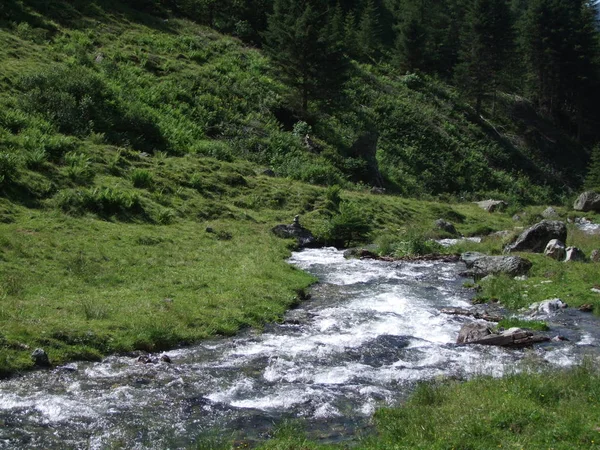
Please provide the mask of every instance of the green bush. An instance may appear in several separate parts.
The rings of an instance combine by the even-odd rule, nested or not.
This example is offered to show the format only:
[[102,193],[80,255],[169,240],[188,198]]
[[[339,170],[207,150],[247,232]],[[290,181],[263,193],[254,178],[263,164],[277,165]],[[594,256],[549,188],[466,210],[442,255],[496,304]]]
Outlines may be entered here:
[[340,247],[347,247],[353,242],[359,242],[364,241],[371,230],[371,225],[369,217],[367,217],[358,205],[352,202],[346,201],[340,203],[339,208],[339,212],[334,213],[326,220],[318,234],[320,239],[324,240],[328,244]]
[[395,247],[394,256],[397,257],[414,256],[438,253],[443,250],[442,246],[436,242],[430,239],[423,233],[413,229],[409,229],[403,237],[396,243]]
[[18,157],[12,153],[0,152],[0,186],[4,186],[9,184],[16,179],[16,172],[18,168]]
[[148,188],[152,186],[153,182],[153,178],[152,174],[148,170],[142,169],[134,169],[131,173],[130,177],[134,187],[139,188]]
[[56,199],[57,205],[60,209],[67,213],[75,215],[80,215],[86,212],[90,212],[104,218],[115,216],[125,219],[135,216],[143,216],[144,212],[139,198],[137,194],[122,190],[116,187],[99,187],[86,190],[64,190],[59,193]]

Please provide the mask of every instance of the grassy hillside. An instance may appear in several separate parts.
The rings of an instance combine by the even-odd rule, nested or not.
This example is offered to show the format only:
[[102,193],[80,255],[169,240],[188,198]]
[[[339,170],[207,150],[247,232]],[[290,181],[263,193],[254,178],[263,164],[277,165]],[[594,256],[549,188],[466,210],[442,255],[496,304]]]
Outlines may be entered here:
[[[0,127],[3,186],[20,185],[12,194],[44,199],[56,193],[56,179],[40,170],[44,162],[74,161],[75,155],[92,146],[107,145],[151,153],[159,151],[171,155],[199,154],[227,161],[240,158],[273,168],[279,175],[316,184],[374,183],[374,168],[365,149],[354,145],[366,132],[379,136],[377,161],[387,189],[407,195],[449,194],[459,197],[499,196],[520,203],[563,201],[582,182],[586,152],[535,114],[526,100],[500,94],[493,115],[477,117],[454,89],[437,80],[413,74],[400,75],[391,67],[354,64],[341,100],[313,104],[307,123],[300,121],[287,103],[291,91],[273,78],[269,62],[257,49],[245,47],[241,42],[180,18],[149,16],[117,2],[9,1],[3,3],[0,13]],[[35,183],[13,169],[24,166],[36,172]],[[303,138],[308,131],[314,144],[307,147]]]

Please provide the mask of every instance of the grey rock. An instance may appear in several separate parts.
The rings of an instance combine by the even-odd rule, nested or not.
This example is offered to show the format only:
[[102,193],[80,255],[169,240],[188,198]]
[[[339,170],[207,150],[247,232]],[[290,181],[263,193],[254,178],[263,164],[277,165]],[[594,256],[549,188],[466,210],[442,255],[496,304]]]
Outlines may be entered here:
[[585,254],[579,248],[575,247],[568,247],[566,250],[565,262],[572,261],[585,261],[586,259]]
[[475,260],[470,269],[466,274],[478,278],[482,278],[488,275],[506,274],[513,277],[527,274],[532,265],[530,261],[519,256],[485,256]]
[[503,210],[507,208],[508,204],[506,202],[499,200],[494,200],[490,199],[488,200],[475,202],[479,207],[485,210],[490,213]]
[[552,207],[547,207],[541,214],[541,216],[546,219],[555,219],[559,217],[559,215],[556,210]]
[[545,342],[551,340],[546,336],[540,335],[536,335],[532,332],[518,328],[512,328],[499,333],[491,333],[482,337],[464,342],[469,344],[490,345],[511,348],[521,348],[530,346],[536,343]]
[[378,161],[376,156],[379,138],[379,134],[376,132],[370,131],[359,135],[348,151],[348,156],[364,161],[366,166],[366,170],[361,181],[365,182],[373,186],[380,188],[384,188],[384,181],[379,168]]
[[541,302],[533,303],[529,308],[529,314],[534,316],[539,315],[551,315],[560,310],[568,307],[568,305],[558,298],[551,299],[545,300]]
[[600,262],[600,250],[596,249],[593,249],[590,255],[590,261],[593,262]]
[[35,365],[39,367],[50,367],[51,365],[47,354],[43,349],[39,348],[37,348],[32,352],[31,357]]
[[383,195],[386,193],[386,189],[381,187],[372,187],[370,191],[372,194],[377,195]]
[[274,177],[276,176],[275,172],[271,169],[266,169],[261,172],[262,175],[270,177]]
[[172,364],[172,360],[171,359],[167,354],[162,354],[160,358],[160,361],[164,362],[168,364]]
[[525,251],[539,253],[544,251],[548,242],[554,239],[564,242],[567,240],[567,231],[566,224],[561,221],[557,221],[543,220],[522,232],[514,243],[508,245],[504,251],[508,252]]
[[479,252],[466,252],[462,254],[461,253],[460,260],[463,261],[466,265],[468,269],[472,268],[474,263],[479,259],[486,257],[487,255],[484,254]]
[[272,231],[275,235],[281,238],[292,238],[296,240],[299,248],[313,248],[320,247],[316,239],[309,230],[295,223],[292,224],[288,225],[283,224],[275,226]]
[[455,236],[459,234],[453,224],[445,220],[440,218],[440,219],[436,220],[434,226],[435,224],[435,227]]
[[573,208],[578,211],[585,211],[583,212],[593,211],[600,212],[600,194],[595,192],[590,191],[586,191],[580,195],[574,203]]
[[522,220],[522,216],[520,214],[516,214],[512,216],[512,220],[516,222]]
[[494,232],[488,235],[488,238],[492,238],[505,239],[509,237],[513,232],[509,230],[502,230],[500,231]]
[[459,332],[459,334],[456,342],[459,344],[469,343],[480,340],[483,338],[492,334],[492,331],[488,325],[482,323],[476,322],[471,322],[463,325]]
[[566,253],[565,244],[558,239],[554,239],[549,241],[544,251],[544,255],[552,258],[558,261],[561,261],[565,259]]
[[377,245],[373,244],[366,245],[368,246],[360,247],[350,248],[344,251],[343,255],[345,259],[349,259],[354,258],[358,259],[367,257],[368,258],[377,258],[377,254],[375,253],[377,250]]

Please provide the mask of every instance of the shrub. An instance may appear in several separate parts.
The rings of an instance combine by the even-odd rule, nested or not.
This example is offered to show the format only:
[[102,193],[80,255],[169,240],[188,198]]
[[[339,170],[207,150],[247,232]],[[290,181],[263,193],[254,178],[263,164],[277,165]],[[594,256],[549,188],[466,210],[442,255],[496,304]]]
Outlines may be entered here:
[[134,169],[131,173],[130,177],[134,187],[139,188],[149,188],[153,183],[153,177],[151,173],[147,170],[143,169]]
[[15,179],[16,173],[18,166],[18,160],[17,156],[11,153],[1,152],[0,155],[0,187],[8,184]]
[[441,245],[425,236],[423,233],[413,229],[409,229],[403,238],[396,245],[394,256],[398,257],[422,255],[437,253],[443,249]]
[[328,243],[339,247],[348,246],[353,242],[358,242],[363,241],[371,230],[370,220],[364,213],[357,204],[348,201],[340,203],[339,212],[332,214],[323,226],[319,233],[319,237]]
[[134,193],[120,190],[116,187],[101,187],[97,188],[84,190],[64,190],[59,193],[56,198],[56,204],[60,209],[69,214],[80,215],[86,212],[94,213],[101,217],[117,216],[123,218],[127,218],[133,215],[143,215],[144,212],[139,197]]
[[27,168],[34,170],[38,170],[44,166],[48,159],[48,154],[44,148],[37,148],[37,149],[27,152],[25,156],[25,164]]

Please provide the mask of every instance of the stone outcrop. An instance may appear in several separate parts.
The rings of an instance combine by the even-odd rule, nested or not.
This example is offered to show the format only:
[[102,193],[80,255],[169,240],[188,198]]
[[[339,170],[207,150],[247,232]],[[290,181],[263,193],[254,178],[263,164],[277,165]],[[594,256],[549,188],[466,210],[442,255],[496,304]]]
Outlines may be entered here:
[[491,213],[497,211],[501,211],[507,208],[508,204],[506,202],[499,200],[494,200],[490,199],[488,200],[475,202],[479,207]]
[[545,219],[555,219],[559,217],[559,215],[556,210],[552,207],[547,207],[541,214],[541,216]]
[[42,367],[49,367],[51,366],[48,355],[47,354],[43,349],[39,348],[37,348],[32,352],[31,357],[35,365],[35,366]]
[[573,208],[578,211],[586,212],[591,211],[600,212],[600,194],[595,192],[590,191],[586,191],[580,195],[574,203]]
[[565,262],[570,261],[585,261],[586,259],[585,254],[579,248],[575,247],[568,247],[566,250]]
[[596,249],[595,249],[591,252],[590,257],[590,261],[595,263],[600,262],[600,250]]
[[485,312],[476,311],[463,308],[445,308],[441,310],[441,313],[451,315],[459,316],[472,317],[476,319],[484,320],[490,322],[500,322],[503,318],[503,316],[489,313]]
[[471,257],[464,255],[460,257],[466,264],[468,269],[463,275],[482,278],[488,275],[506,274],[512,277],[527,274],[532,265],[530,261],[519,256],[493,256]]
[[493,332],[487,325],[475,322],[465,324],[461,329],[457,341],[458,344],[473,344],[499,346],[510,348],[521,348],[530,346],[536,343],[546,342],[550,340],[547,336],[536,334],[530,331],[517,328],[513,328],[497,333]]
[[485,254],[478,252],[466,252],[461,254],[460,259],[462,261],[467,265],[467,268],[471,268],[475,262],[476,261],[486,256]]
[[469,343],[480,340],[492,334],[491,328],[487,325],[482,323],[476,322],[470,322],[463,325],[459,332],[457,340],[457,344],[462,344]]
[[451,223],[445,220],[440,218],[440,219],[436,220],[434,224],[435,228],[439,229],[445,232],[454,236],[460,235],[459,234],[454,225]]
[[557,239],[552,239],[554,240],[549,241],[544,251],[544,255],[552,258],[558,261],[564,261],[566,254],[565,244]]
[[376,187],[380,188],[384,188],[384,181],[380,171],[376,156],[379,138],[379,134],[375,132],[366,132],[358,137],[349,150],[349,156],[364,160],[366,164],[366,173],[361,174],[361,180],[366,182]]
[[551,315],[559,311],[568,307],[568,305],[558,298],[551,299],[545,300],[541,302],[533,303],[529,308],[529,314],[533,316],[546,316]]
[[508,245],[505,249],[506,252],[510,252],[525,251],[529,252],[540,253],[544,251],[548,242],[554,239],[564,242],[567,240],[567,228],[565,223],[561,221],[556,221],[544,220],[523,231],[514,243]]
[[296,240],[299,248],[316,248],[320,246],[316,239],[309,230],[300,225],[298,216],[296,216],[293,223],[289,225],[282,224],[274,227],[272,231],[275,235],[281,238],[292,238]]

